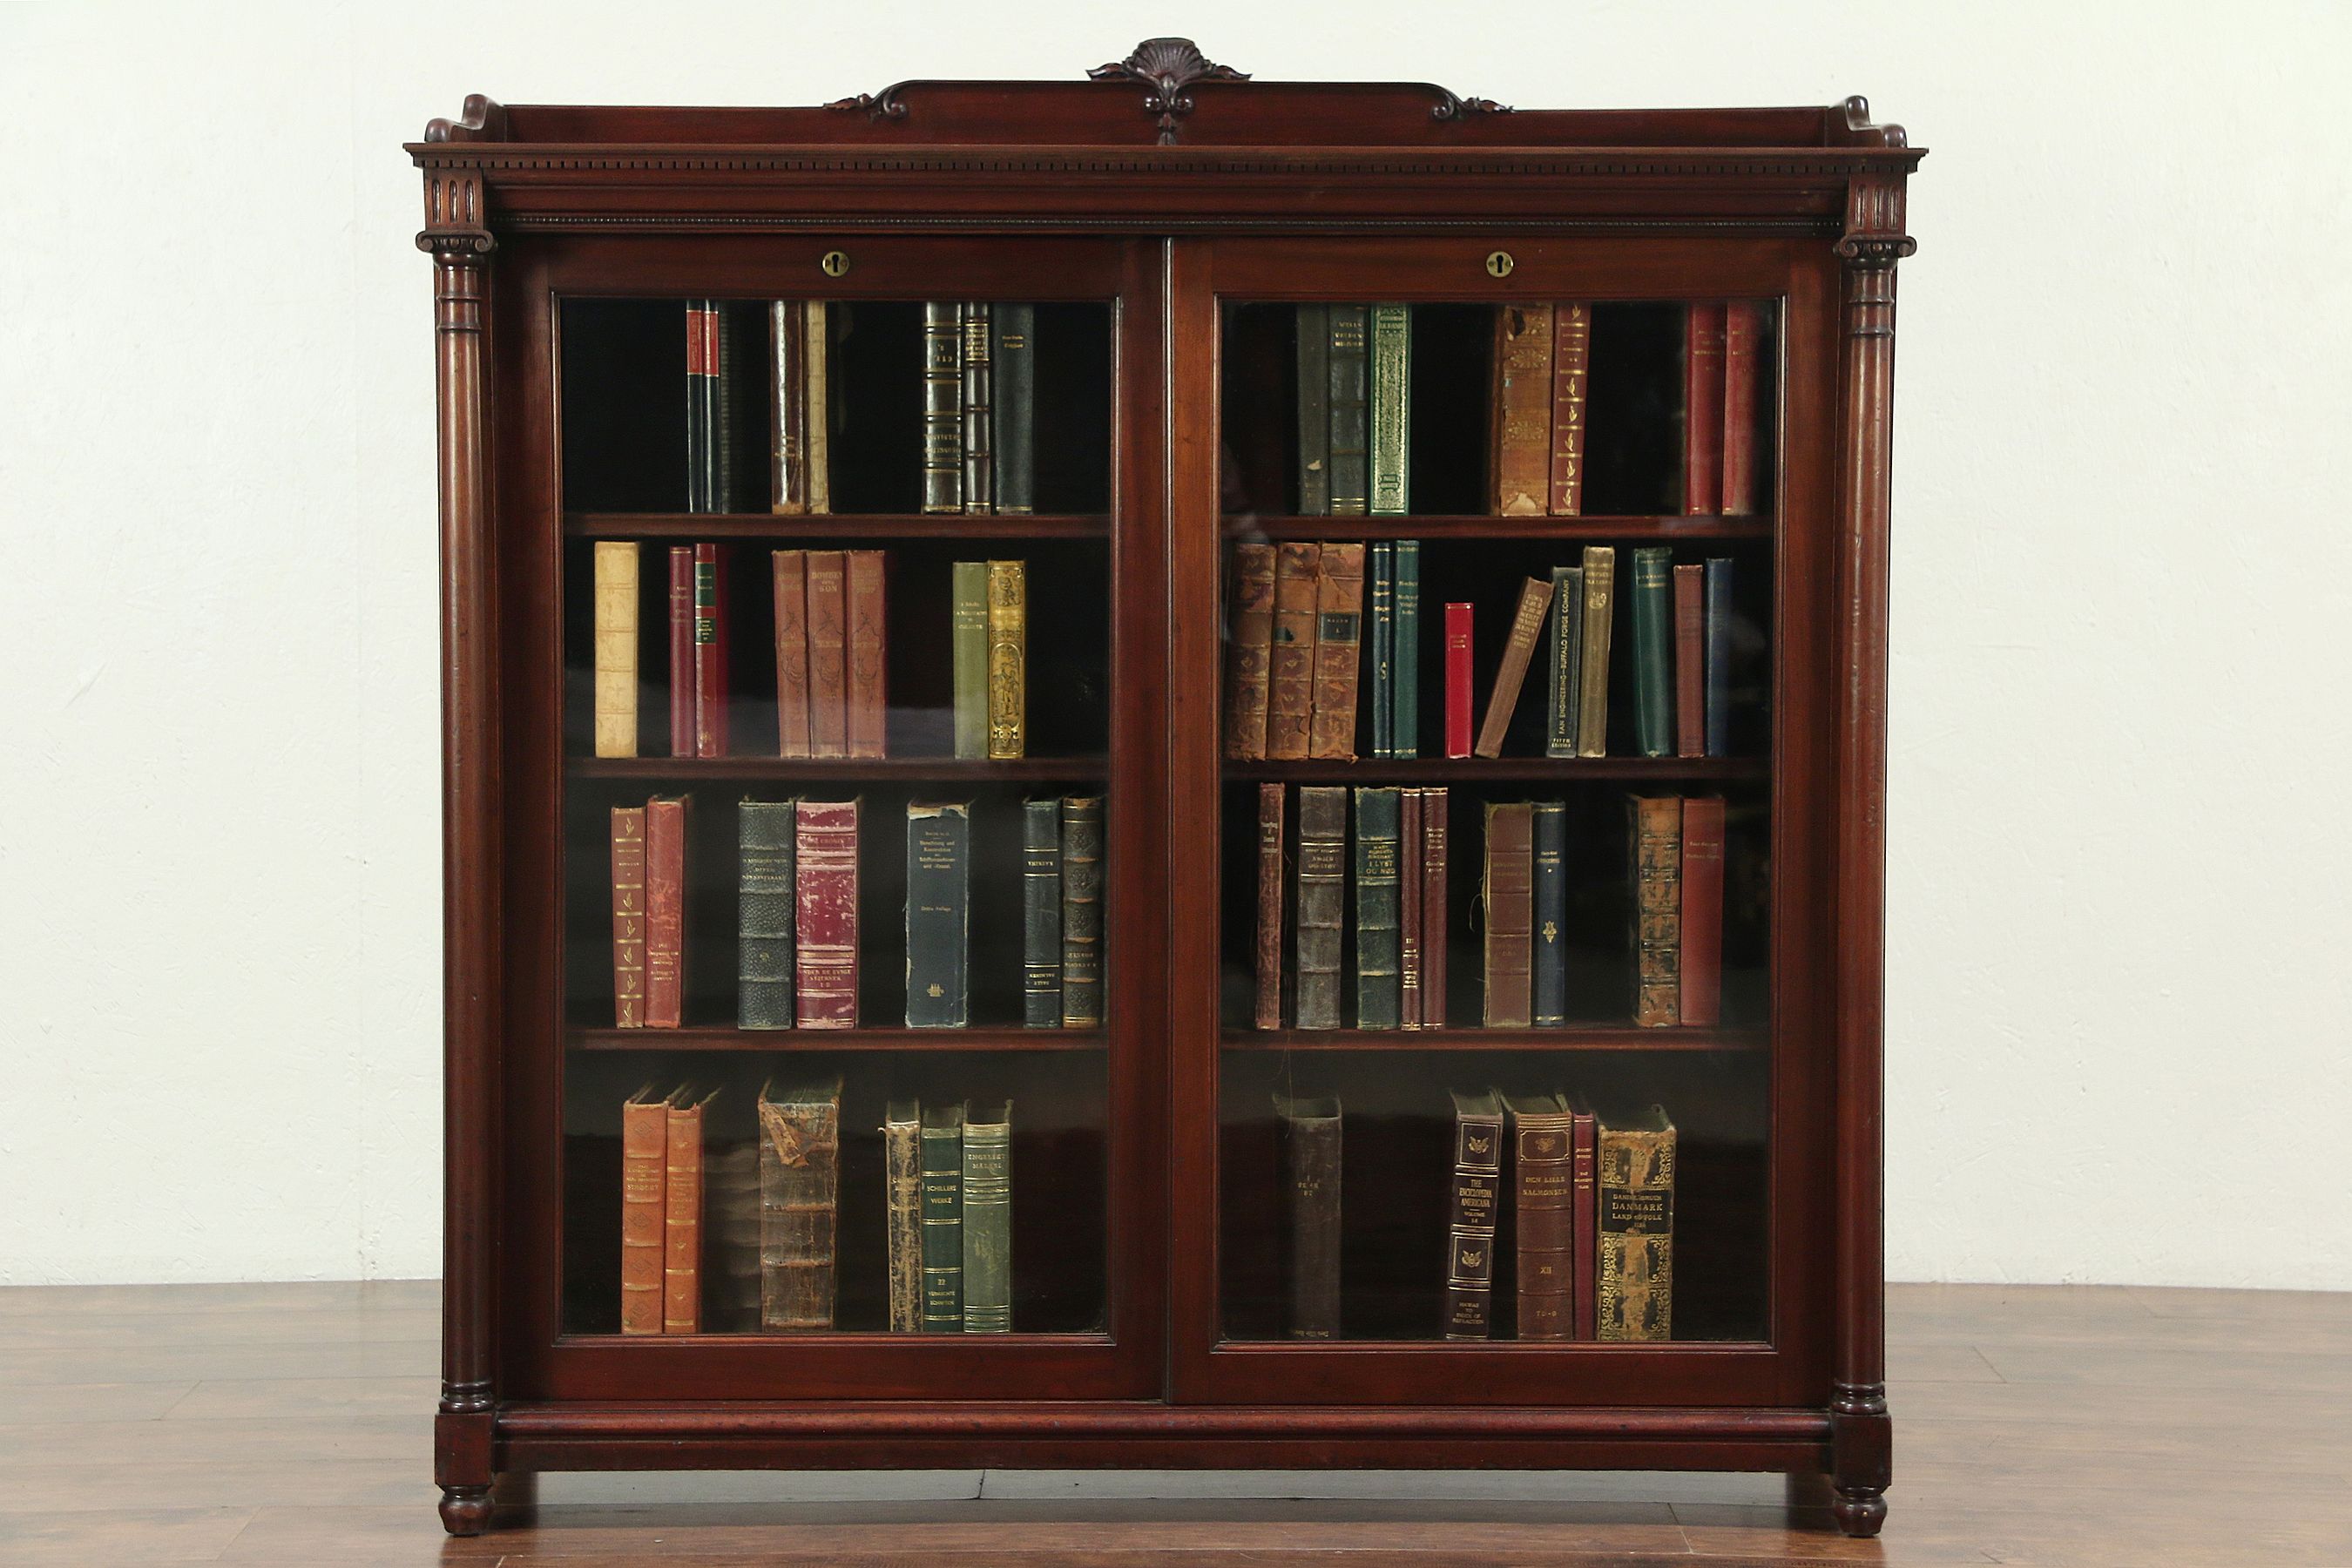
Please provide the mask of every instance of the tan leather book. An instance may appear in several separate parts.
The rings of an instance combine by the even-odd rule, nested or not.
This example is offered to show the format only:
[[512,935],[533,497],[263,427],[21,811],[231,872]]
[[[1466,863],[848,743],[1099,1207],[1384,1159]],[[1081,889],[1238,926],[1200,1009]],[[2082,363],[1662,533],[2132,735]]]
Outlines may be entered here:
[[1663,1108],[1653,1105],[1642,1116],[1623,1121],[1602,1116],[1599,1128],[1597,1251],[1597,1339],[1605,1342],[1664,1342],[1672,1338],[1673,1239],[1677,1134]]
[[1309,755],[1316,672],[1317,579],[1322,546],[1315,542],[1295,542],[1277,545],[1265,756],[1277,760],[1303,760]]
[[781,1091],[772,1080],[761,1089],[756,1110],[761,1142],[762,1226],[761,1229],[762,1326],[771,1331],[819,1331],[832,1329],[835,1318],[841,1079],[836,1076],[824,1082]]
[[1354,761],[1364,583],[1365,545],[1360,542],[1323,542],[1318,564],[1314,695],[1308,755],[1317,759]]
[[1630,800],[1636,983],[1634,1022],[1639,1026],[1671,1026],[1679,1023],[1679,990],[1682,800],[1675,796],[1634,796]]
[[1596,758],[1606,753],[1611,627],[1613,610],[1614,547],[1587,546],[1582,556],[1584,604],[1581,630],[1582,647],[1579,663],[1580,695],[1577,731],[1577,756]]
[[1255,760],[1265,756],[1274,617],[1276,552],[1274,545],[1258,542],[1235,544],[1233,556],[1233,597],[1229,607],[1224,753],[1230,760]]
[[805,584],[807,605],[807,683],[811,756],[817,758],[840,758],[847,755],[847,594],[845,556],[841,551],[811,551],[805,556]]
[[1514,710],[1539,639],[1553,590],[1549,578],[1530,578],[1525,580],[1475,749],[1475,755],[1498,759]]
[[1544,515],[1551,489],[1552,395],[1554,308],[1549,305],[1505,305],[1497,308],[1494,360],[1493,504],[1496,515]]
[[670,1334],[694,1334],[701,1331],[701,1279],[705,1110],[717,1094],[716,1089],[695,1098],[695,1090],[682,1089],[668,1106],[666,1121],[662,1331]]
[[877,759],[887,755],[886,723],[887,596],[885,552],[852,551],[845,552],[847,623],[845,714],[847,755],[852,758]]
[[626,1028],[646,1026],[646,812],[641,807],[614,807],[611,813],[611,859],[615,1026]]
[[1550,514],[1570,516],[1580,515],[1584,466],[1585,409],[1592,307],[1581,302],[1563,302],[1554,308],[1550,434]]
[[812,756],[806,567],[806,552],[799,550],[777,550],[772,555],[777,703],[779,725],[779,756],[803,759]]
[[920,1106],[916,1100],[891,1100],[887,1109],[884,1128],[887,1323],[891,1332],[913,1332],[921,1331],[921,1273]]
[[1525,1028],[1531,1026],[1532,916],[1533,867],[1531,803],[1488,803],[1485,809],[1485,870],[1480,897],[1484,910],[1484,1026],[1490,1028]]
[[646,808],[646,999],[644,1022],[648,1027],[677,1028],[682,1025],[684,983],[686,839],[688,797],[653,797]]
[[803,364],[804,371],[804,430],[806,510],[811,514],[830,514],[829,458],[829,307],[825,300],[807,300],[800,305],[806,314]]
[[621,1331],[624,1334],[657,1334],[663,1331],[664,1278],[668,1095],[656,1096],[649,1085],[635,1093],[624,1105],[622,1116]]
[[629,757],[638,752],[639,547],[635,542],[599,541],[593,550],[593,753],[599,757]]
[[1026,611],[1025,563],[1022,561],[990,561],[988,566],[988,756],[992,759],[1017,759],[1025,755],[1025,631]]
[[1517,1337],[1522,1340],[1565,1340],[1574,1337],[1572,1319],[1574,1262],[1572,1115],[1556,1095],[1504,1098],[1510,1154],[1516,1248]]

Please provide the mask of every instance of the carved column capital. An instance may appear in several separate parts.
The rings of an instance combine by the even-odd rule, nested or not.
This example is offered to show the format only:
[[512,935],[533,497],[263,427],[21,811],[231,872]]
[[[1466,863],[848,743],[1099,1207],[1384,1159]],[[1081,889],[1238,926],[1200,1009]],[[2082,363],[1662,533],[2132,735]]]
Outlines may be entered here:
[[1864,176],[1850,183],[1843,234],[1833,248],[1853,271],[1891,269],[1896,262],[1916,253],[1916,241],[1905,232],[1905,184],[1900,177]]
[[427,168],[425,176],[425,226],[415,238],[419,249],[432,254],[445,267],[475,267],[496,247],[496,238],[488,227],[486,186],[478,171],[452,168]]

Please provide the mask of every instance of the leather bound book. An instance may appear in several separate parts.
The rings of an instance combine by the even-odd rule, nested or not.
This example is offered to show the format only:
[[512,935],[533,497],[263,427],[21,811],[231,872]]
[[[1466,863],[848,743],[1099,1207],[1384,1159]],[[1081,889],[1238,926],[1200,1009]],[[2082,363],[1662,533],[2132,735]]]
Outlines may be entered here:
[[1725,307],[1719,303],[1693,303],[1686,307],[1685,353],[1685,513],[1694,515],[1714,514],[1721,510],[1725,377]]
[[691,545],[673,546],[668,552],[669,569],[668,686],[671,756],[690,757],[696,754],[696,702],[694,643],[694,550]]
[[906,809],[906,979],[905,1020],[908,1027],[962,1027],[968,1023],[968,917],[971,847],[969,806],[963,803],[909,803]]
[[1680,942],[1678,968],[1678,1019],[1685,1026],[1714,1026],[1720,1021],[1721,958],[1725,864],[1725,803],[1720,797],[1685,797],[1682,811]]
[[1571,1114],[1571,1181],[1573,1233],[1577,1239],[1573,1261],[1572,1338],[1590,1342],[1597,1336],[1597,1118],[1590,1106],[1575,1095],[1561,1095]]
[[663,1279],[668,1095],[656,1097],[649,1087],[640,1089],[625,1103],[622,1115],[621,1331],[625,1334],[656,1334],[661,1332],[664,1298]]
[[1022,561],[990,561],[988,566],[988,756],[992,759],[1017,759],[1025,755],[1025,563]]
[[1569,759],[1577,755],[1578,726],[1581,702],[1580,661],[1582,647],[1583,576],[1581,565],[1553,568],[1553,597],[1548,668],[1546,756]]
[[1732,641],[1734,562],[1729,558],[1709,557],[1705,563],[1705,750],[1708,756],[1729,755],[1730,677]]
[[856,1028],[858,1021],[858,800],[835,802],[801,800],[795,809],[796,854],[796,1018],[803,1028]]
[[1672,658],[1672,550],[1667,547],[1641,547],[1633,552],[1632,617],[1634,652],[1636,746],[1643,756],[1658,757],[1671,754],[1675,749]]
[[1523,584],[1502,658],[1481,725],[1475,753],[1487,758],[1499,757],[1514,710],[1540,637],[1553,588],[1549,579],[1528,578]]
[[1448,1253],[1444,1333],[1447,1340],[1483,1340],[1490,1337],[1492,1289],[1501,1169],[1503,1114],[1500,1100],[1492,1089],[1475,1094],[1452,1093],[1455,1124],[1454,1167],[1449,1206]]
[[728,642],[720,547],[713,542],[694,545],[693,568],[693,661],[695,704],[694,754],[699,758],[719,758],[728,755]]
[[1592,307],[1583,302],[1559,303],[1554,311],[1551,414],[1549,438],[1549,512],[1557,517],[1580,514],[1583,471],[1584,422]]
[[645,1023],[648,1027],[680,1027],[683,1008],[685,924],[684,911],[687,798],[654,797],[646,806],[646,993]]
[[1263,1029],[1279,1028],[1281,1022],[1284,885],[1283,867],[1286,785],[1271,782],[1260,784],[1258,816],[1257,903],[1255,958],[1255,1026]]
[[1599,757],[1606,754],[1611,632],[1613,614],[1615,548],[1610,546],[1587,546],[1583,552],[1584,608],[1582,617],[1583,643],[1579,661],[1581,689],[1577,731],[1579,757]]
[[810,551],[805,557],[807,616],[807,688],[811,756],[817,758],[841,758],[847,754],[847,637],[848,616],[845,554],[839,551]]
[[960,322],[962,344],[961,398],[963,481],[963,511],[975,515],[992,514],[994,510],[992,375],[993,326],[990,303],[975,301],[960,306]]
[[611,862],[615,1026],[640,1027],[646,1024],[646,815],[645,807],[614,807],[611,813]]
[[733,373],[736,362],[732,342],[732,310],[729,301],[705,301],[709,319],[707,361],[711,407],[709,458],[711,468],[709,511],[726,514],[733,510],[734,437]]
[[1418,786],[1400,789],[1399,881],[1401,913],[1401,939],[1399,959],[1400,1027],[1417,1030],[1423,1026],[1422,978],[1422,948],[1423,915],[1423,841],[1422,815],[1424,791]]
[[744,800],[739,804],[739,898],[738,1025],[746,1030],[791,1028],[794,1016],[793,983],[796,899],[794,803]]
[[973,761],[987,756],[987,662],[988,657],[987,563],[959,561],[951,565],[951,646],[954,756]]
[[709,453],[713,436],[705,366],[711,324],[702,300],[688,300],[685,311],[686,333],[687,467],[686,511],[703,514],[713,510],[710,501],[711,464]]
[[1316,542],[1284,542],[1277,546],[1270,670],[1265,756],[1278,760],[1302,760],[1309,756],[1317,668],[1317,597],[1321,546]]
[[1517,1337],[1521,1340],[1567,1340],[1573,1337],[1573,1288],[1575,1247],[1572,1180],[1572,1118],[1558,1096],[1505,1097],[1507,1142],[1510,1151],[1515,1235]]
[[778,550],[772,552],[779,756],[803,760],[812,754],[809,637],[806,552],[799,550]]
[[1368,653],[1370,670],[1367,705],[1370,709],[1371,755],[1380,759],[1393,755],[1393,649],[1394,543],[1386,540],[1370,543],[1370,604]]
[[821,1082],[780,1090],[772,1080],[762,1088],[756,1110],[761,1141],[761,1325],[767,1331],[828,1331],[835,1326],[841,1079],[837,1075]]
[[1363,516],[1368,507],[1369,380],[1367,308],[1361,305],[1334,304],[1328,307],[1329,318],[1328,383],[1330,495],[1330,514]]
[[1531,1024],[1532,810],[1529,803],[1486,803],[1485,813],[1485,868],[1480,897],[1484,910],[1484,1026],[1490,1028],[1528,1027]]
[[1472,752],[1471,673],[1473,605],[1464,602],[1449,602],[1445,605],[1444,665],[1445,712],[1444,754],[1449,758],[1467,758]]
[[1720,511],[1727,515],[1749,515],[1755,511],[1756,453],[1755,446],[1760,310],[1754,301],[1733,301],[1725,306],[1723,421]]
[[1104,1021],[1102,893],[1104,841],[1104,797],[1094,795],[1065,797],[1061,803],[1062,918],[1062,1025],[1073,1028],[1099,1028]]
[[1312,758],[1353,761],[1356,755],[1357,693],[1363,603],[1365,546],[1360,542],[1325,542],[1321,545],[1318,567],[1314,693],[1308,753]]
[[1297,944],[1295,1015],[1298,1028],[1334,1029],[1341,1027],[1340,984],[1348,847],[1347,843],[1348,791],[1344,786],[1301,786],[1299,794],[1296,937]]
[[1418,720],[1418,692],[1420,664],[1419,613],[1420,593],[1420,542],[1414,539],[1395,542],[1392,649],[1392,716],[1391,757],[1414,759],[1419,755]]
[[593,545],[593,754],[599,757],[627,757],[638,754],[638,646],[639,546],[635,542],[600,541]]
[[1367,787],[1355,790],[1357,826],[1355,843],[1357,1021],[1358,1028],[1386,1030],[1402,1026],[1401,796],[1397,788]]
[[1549,305],[1505,305],[1497,308],[1494,361],[1493,507],[1496,515],[1544,515],[1550,489],[1549,445],[1551,441],[1554,308]]
[[1566,1023],[1566,948],[1564,929],[1567,901],[1565,803],[1550,801],[1534,803],[1531,813],[1533,878],[1533,928],[1531,935],[1531,1022],[1536,1026],[1563,1026]]
[[915,1100],[892,1100],[887,1104],[883,1130],[885,1174],[887,1326],[891,1332],[917,1332],[921,1327],[922,1260],[920,1149],[920,1107]]
[[929,301],[923,306],[923,512],[962,512],[964,471],[962,443],[962,347],[959,305],[952,301]]
[[1672,1340],[1673,1238],[1677,1132],[1663,1108],[1653,1105],[1643,1116],[1624,1121],[1603,1119],[1599,1126],[1596,1338],[1604,1342],[1661,1342]]
[[1227,661],[1224,753],[1229,760],[1255,760],[1265,757],[1275,611],[1276,549],[1271,543],[1244,543],[1234,545]]
[[998,303],[992,307],[993,354],[993,465],[996,512],[1027,516],[1034,511],[1034,306],[1029,303]]
[[1277,1094],[1273,1097],[1280,1143],[1284,1187],[1281,1237],[1286,1288],[1286,1333],[1293,1339],[1337,1339],[1341,1333],[1341,1258],[1342,1114],[1340,1102],[1335,1098],[1304,1099]]
[[1422,1021],[1424,1028],[1443,1028],[1447,1021],[1446,994],[1448,976],[1448,791],[1443,786],[1424,786],[1422,791],[1421,831],[1422,919],[1421,922]]
[[920,1129],[921,1332],[961,1332],[963,1323],[961,1204],[963,1108],[960,1105],[924,1107]]
[[1062,974],[1062,888],[1061,801],[1057,796],[1024,800],[1024,1023],[1032,1028],[1058,1028],[1063,1021]]
[[808,352],[808,316],[803,300],[774,300],[770,307],[771,494],[772,513],[789,515],[805,514],[809,510],[807,366]]
[[702,1328],[702,1289],[705,1110],[718,1091],[714,1089],[697,1098],[682,1089],[667,1109],[664,1196],[662,1332],[672,1334],[698,1334]]
[[1369,310],[1370,355],[1370,389],[1368,479],[1369,512],[1375,515],[1404,515],[1409,510],[1411,306],[1402,304],[1372,305]]
[[850,758],[877,759],[887,755],[885,673],[887,655],[886,552],[862,550],[845,552],[846,665],[845,711],[845,750]]
[[1675,753],[1683,758],[1705,755],[1704,656],[1704,567],[1696,563],[1672,567]]
[[1680,879],[1681,798],[1633,796],[1631,803],[1636,975],[1634,1023],[1642,1026],[1672,1026],[1679,1020]]
[[1298,304],[1296,314],[1297,475],[1298,516],[1328,515],[1329,511],[1329,307],[1319,304]]
[[705,1165],[704,1219],[704,1332],[752,1333],[760,1329],[761,1297],[761,1205],[757,1139],[707,1147]]
[[1012,1133],[1010,1103],[1000,1101],[992,1104],[971,1103],[964,1119],[961,1184],[963,1330],[967,1332],[1009,1332],[1012,1328]]
[[830,400],[829,396],[830,314],[827,301],[809,300],[801,303],[804,317],[803,392],[806,489],[806,511],[812,514],[830,514]]

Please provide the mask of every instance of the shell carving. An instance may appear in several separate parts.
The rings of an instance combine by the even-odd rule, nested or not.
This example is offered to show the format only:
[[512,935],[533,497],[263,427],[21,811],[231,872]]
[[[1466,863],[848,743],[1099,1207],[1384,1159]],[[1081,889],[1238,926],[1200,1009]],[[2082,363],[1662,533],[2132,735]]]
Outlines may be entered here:
[[1167,37],[1144,40],[1124,60],[1107,63],[1087,72],[1090,79],[1100,81],[1135,80],[1150,89],[1141,105],[1146,113],[1157,116],[1158,143],[1168,146],[1177,142],[1179,120],[1195,108],[1187,89],[1200,81],[1246,81],[1249,74],[1208,60],[1191,39]]

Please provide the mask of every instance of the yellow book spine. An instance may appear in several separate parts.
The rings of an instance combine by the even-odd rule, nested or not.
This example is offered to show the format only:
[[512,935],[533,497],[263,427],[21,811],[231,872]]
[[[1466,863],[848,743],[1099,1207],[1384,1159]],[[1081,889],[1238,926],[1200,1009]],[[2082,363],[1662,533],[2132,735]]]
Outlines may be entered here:
[[638,713],[638,621],[639,559],[635,542],[597,542],[593,553],[593,752],[597,757],[628,757],[637,755]]
[[1025,562],[992,561],[988,563],[988,756],[992,759],[1017,759],[1025,755]]

